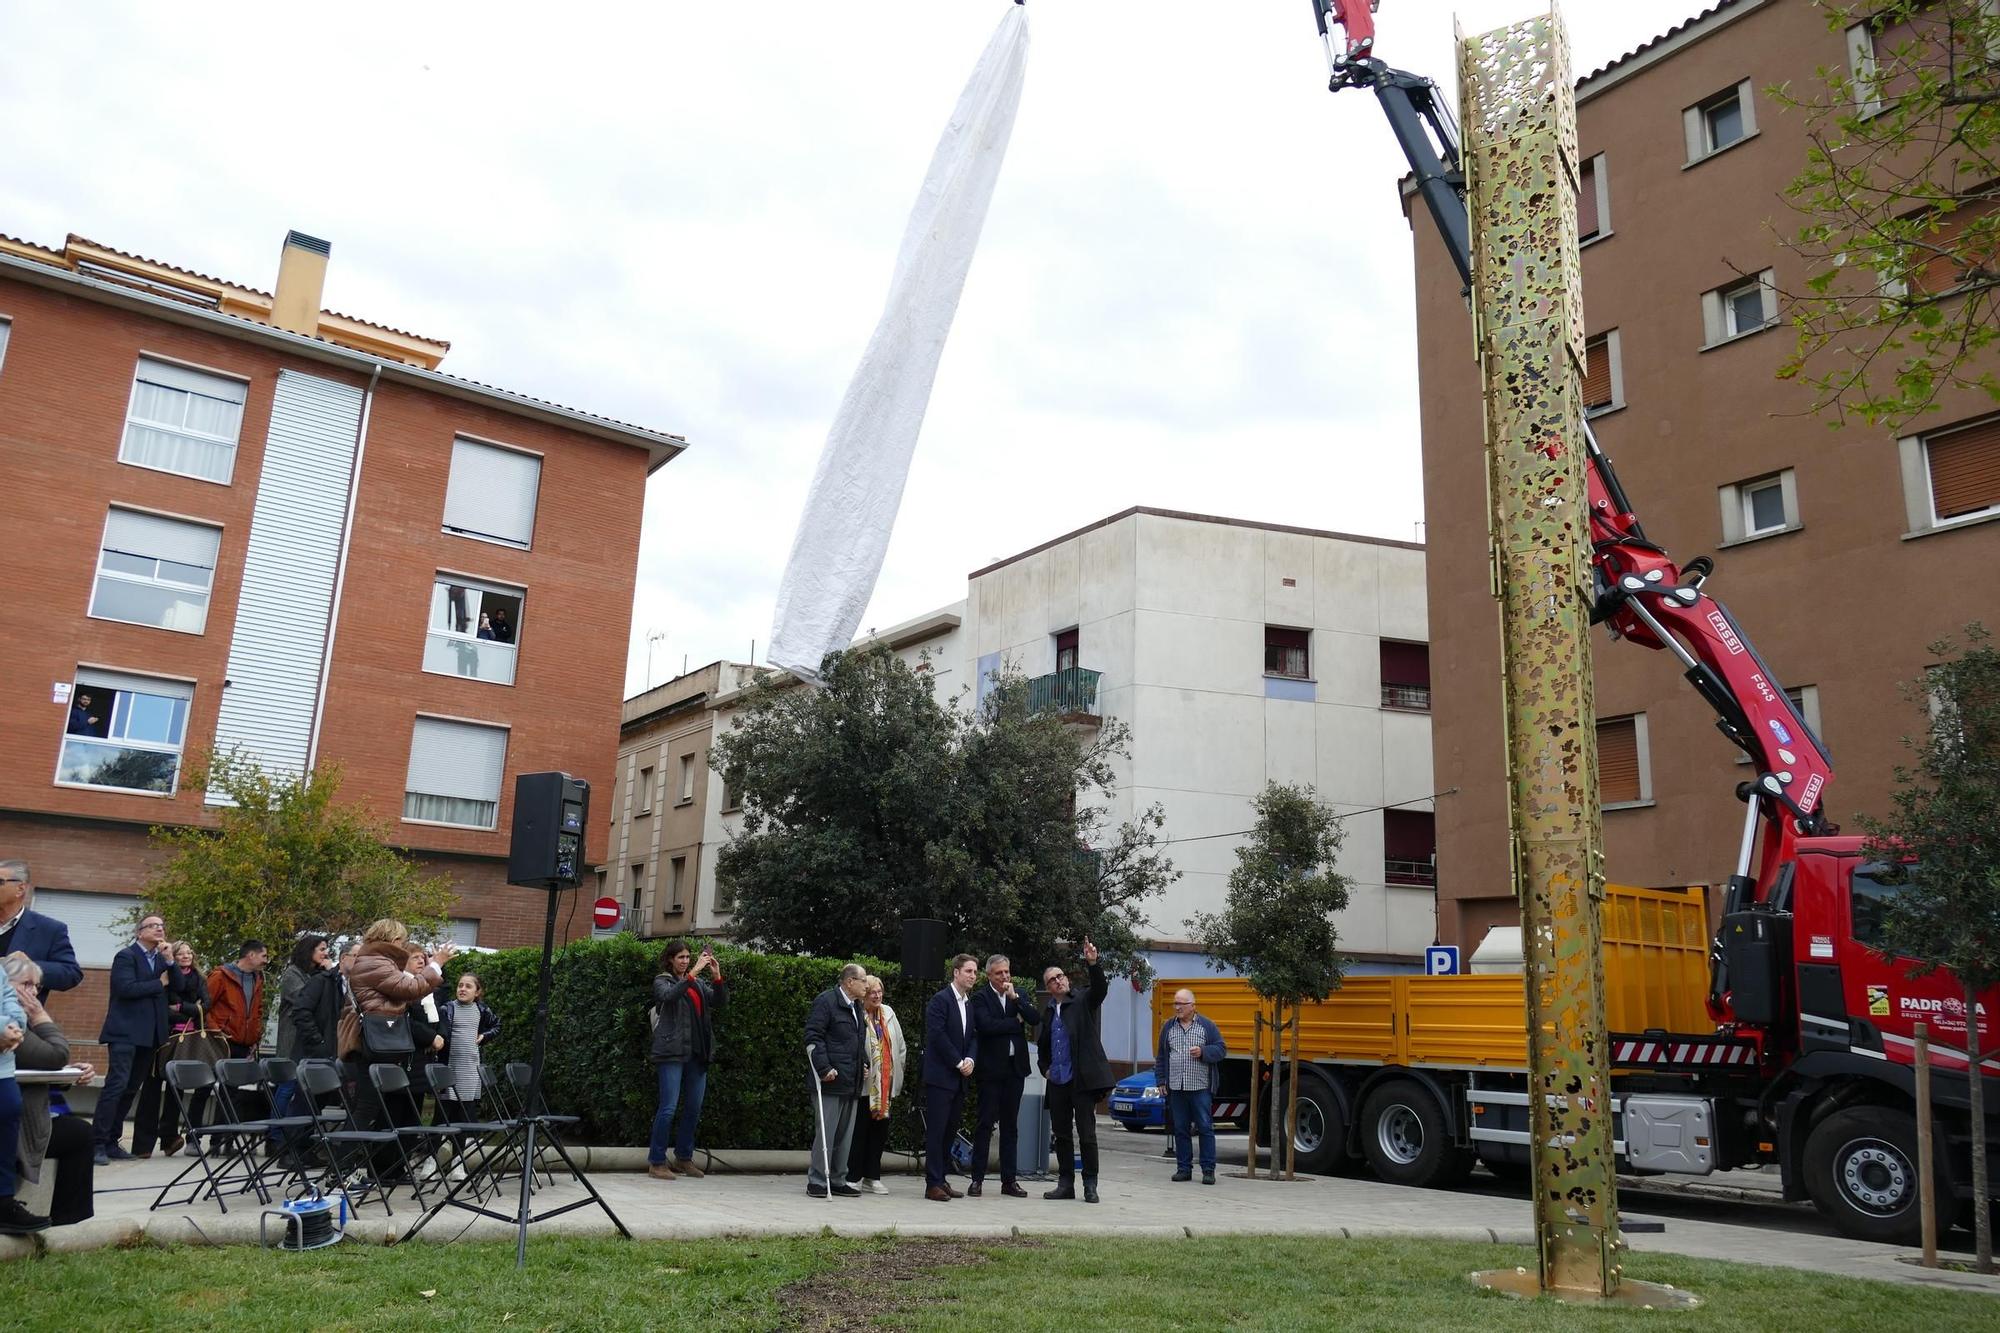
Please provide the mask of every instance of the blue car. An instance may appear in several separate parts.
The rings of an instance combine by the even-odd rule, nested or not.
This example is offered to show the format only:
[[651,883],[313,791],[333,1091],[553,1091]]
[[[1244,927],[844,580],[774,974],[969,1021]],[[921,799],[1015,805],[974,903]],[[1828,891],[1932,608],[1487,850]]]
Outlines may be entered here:
[[1135,1132],[1165,1128],[1165,1099],[1157,1086],[1152,1069],[1145,1069],[1126,1078],[1113,1087],[1110,1097],[1110,1115],[1127,1130]]

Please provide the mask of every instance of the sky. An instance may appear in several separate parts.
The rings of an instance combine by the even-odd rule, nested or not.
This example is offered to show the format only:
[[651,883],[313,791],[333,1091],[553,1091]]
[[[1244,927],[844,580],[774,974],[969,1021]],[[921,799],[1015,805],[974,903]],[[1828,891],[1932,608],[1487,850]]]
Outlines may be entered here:
[[[647,483],[626,692],[719,658],[763,660],[778,583],[824,434],[880,311],[907,213],[946,118],[1007,0],[861,0],[843,5],[447,3],[321,6],[101,4],[84,28],[64,7],[0,2],[0,232],[55,247],[69,234],[268,291],[288,228],[332,242],[325,306],[453,343],[441,370],[687,437],[688,449]],[[1422,538],[1411,239],[1395,191],[1404,163],[1371,94],[1326,92],[1324,55],[1302,0],[1035,0],[1022,108],[936,383],[867,628],[892,625],[963,597],[969,571],[1137,504],[1405,540]],[[1452,24],[1477,33],[1535,14],[1534,0],[1385,1],[1377,15],[1379,56],[1455,89]],[[1705,8],[1699,0],[1601,0],[1566,11],[1577,74],[1603,65]]]

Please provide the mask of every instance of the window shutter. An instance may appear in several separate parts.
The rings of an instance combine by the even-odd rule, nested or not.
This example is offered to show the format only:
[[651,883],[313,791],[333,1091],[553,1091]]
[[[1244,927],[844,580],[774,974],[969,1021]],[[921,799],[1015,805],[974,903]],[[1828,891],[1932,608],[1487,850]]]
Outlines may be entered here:
[[166,698],[191,700],[195,686],[190,682],[143,676],[91,668],[78,668],[74,683],[79,687],[93,687]]
[[420,716],[415,722],[405,791],[472,801],[493,802],[499,801],[508,734],[504,728]]
[[142,358],[138,361],[135,376],[138,381],[229,402],[241,406],[245,401],[248,386],[243,382],[164,362]]
[[1926,442],[1935,517],[1941,521],[2000,505],[2000,417],[1973,426],[1928,438]]
[[1383,640],[1380,645],[1380,667],[1382,683],[1429,688],[1431,683],[1427,645]]
[[1609,804],[1640,801],[1642,797],[1638,760],[1636,730],[1633,717],[1601,720],[1596,727],[1601,804]]
[[1611,404],[1613,400],[1611,362],[1607,336],[1600,335],[1587,341],[1585,346],[1586,364],[1583,386],[1583,405],[1587,410]]
[[109,511],[102,548],[131,555],[168,561],[212,570],[215,566],[220,534],[217,529],[135,511],[114,508]]
[[78,965],[86,967],[109,967],[117,952],[133,942],[135,929],[126,919],[140,899],[126,894],[37,888],[32,906],[35,910],[65,923]]
[[1581,170],[1578,197],[1578,234],[1580,240],[1588,239],[1596,235],[1600,229],[1596,175],[1596,158],[1585,161]]
[[1948,292],[1962,284],[1969,270],[1993,268],[1996,258],[1993,233],[1989,232],[1977,249],[1963,246],[1961,239],[1968,225],[1993,214],[2000,205],[2000,195],[1990,195],[1969,201],[1952,212],[1938,216],[1936,233],[1925,238],[1927,242],[1953,252],[1933,256],[1918,267],[1914,286],[1920,293],[1935,294]]
[[489,538],[525,548],[531,546],[542,461],[540,457],[458,438],[454,444],[443,522],[446,529]]

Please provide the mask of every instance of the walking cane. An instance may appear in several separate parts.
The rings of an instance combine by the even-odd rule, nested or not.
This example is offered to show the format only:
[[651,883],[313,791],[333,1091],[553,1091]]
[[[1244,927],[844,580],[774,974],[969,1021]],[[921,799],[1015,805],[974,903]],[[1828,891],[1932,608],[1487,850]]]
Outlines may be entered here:
[[830,1163],[831,1143],[826,1131],[823,1100],[823,1091],[819,1072],[813,1064],[811,1057],[816,1045],[808,1042],[805,1047],[809,1073],[809,1084],[813,1088],[820,1143],[822,1147],[822,1163],[826,1194],[829,1204],[833,1196]]

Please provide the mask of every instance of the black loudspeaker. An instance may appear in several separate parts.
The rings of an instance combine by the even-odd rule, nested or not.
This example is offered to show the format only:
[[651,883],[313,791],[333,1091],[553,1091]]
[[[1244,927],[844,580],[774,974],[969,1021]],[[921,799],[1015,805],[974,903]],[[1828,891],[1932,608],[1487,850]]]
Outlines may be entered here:
[[507,883],[556,890],[577,887],[582,871],[584,830],[588,819],[589,784],[562,772],[542,772],[517,775]]
[[907,978],[922,981],[942,981],[945,977],[945,926],[942,921],[930,919],[905,919],[902,924],[902,973]]

